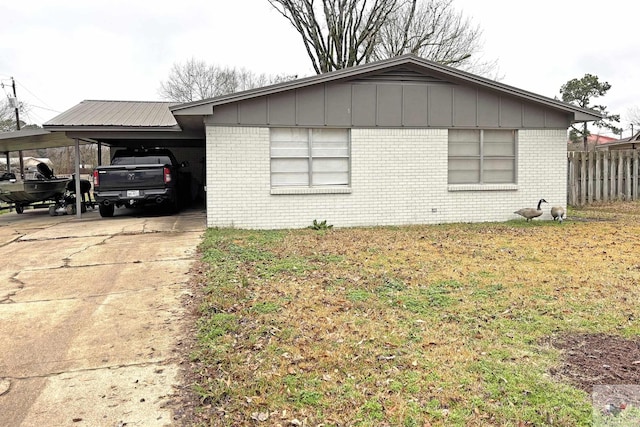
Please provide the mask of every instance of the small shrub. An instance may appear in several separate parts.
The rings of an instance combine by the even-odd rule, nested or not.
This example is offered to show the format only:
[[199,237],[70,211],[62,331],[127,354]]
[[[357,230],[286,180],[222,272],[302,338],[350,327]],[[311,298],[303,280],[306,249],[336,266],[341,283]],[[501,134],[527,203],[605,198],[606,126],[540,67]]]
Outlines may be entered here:
[[315,219],[314,218],[312,226],[307,227],[314,230],[327,230],[333,228],[333,225],[328,225],[326,220],[319,222]]

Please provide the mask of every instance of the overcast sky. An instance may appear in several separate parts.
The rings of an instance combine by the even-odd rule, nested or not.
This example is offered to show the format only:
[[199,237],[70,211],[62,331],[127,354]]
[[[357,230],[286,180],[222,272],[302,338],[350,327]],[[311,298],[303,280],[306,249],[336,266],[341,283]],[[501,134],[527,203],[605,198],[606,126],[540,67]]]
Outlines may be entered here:
[[[5,84],[3,96],[10,92],[10,77],[16,78],[18,98],[32,106],[25,121],[40,124],[86,99],[113,100],[159,100],[158,88],[168,75],[172,64],[193,58],[222,66],[242,67],[256,73],[314,75],[312,66],[297,33],[265,0],[19,0],[0,0],[0,81]],[[483,54],[487,59],[498,59],[501,82],[548,97],[559,96],[559,87],[569,80],[590,73],[611,84],[613,88],[597,102],[608,106],[609,111],[623,116],[624,137],[631,133],[625,118],[629,109],[640,106],[640,86],[636,77],[640,72],[640,44],[637,35],[633,2],[618,0],[540,0],[533,2],[506,0],[452,0],[455,6],[482,28],[485,48]]]

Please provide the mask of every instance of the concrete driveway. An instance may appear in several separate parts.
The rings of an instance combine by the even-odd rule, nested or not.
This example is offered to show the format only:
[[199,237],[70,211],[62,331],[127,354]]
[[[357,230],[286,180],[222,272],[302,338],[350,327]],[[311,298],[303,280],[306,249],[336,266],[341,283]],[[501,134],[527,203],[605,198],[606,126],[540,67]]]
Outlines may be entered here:
[[6,213],[0,217],[0,426],[171,426],[171,411],[167,406],[179,378],[179,358],[176,352],[183,326],[181,298],[187,290],[185,284],[205,227],[204,210],[189,210],[174,216],[117,216],[102,220],[97,212],[90,211],[79,220],[74,216],[50,217],[45,210],[26,210],[24,214]]

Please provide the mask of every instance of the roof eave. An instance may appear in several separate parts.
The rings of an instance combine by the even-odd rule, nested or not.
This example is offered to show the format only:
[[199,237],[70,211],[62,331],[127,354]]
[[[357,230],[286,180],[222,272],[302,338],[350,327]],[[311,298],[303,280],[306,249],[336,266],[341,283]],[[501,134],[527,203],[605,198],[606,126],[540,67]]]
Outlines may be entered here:
[[582,122],[595,121],[602,120],[603,116],[592,110],[576,110],[572,123]]
[[47,130],[59,132],[69,132],[86,131],[90,132],[97,131],[112,131],[117,132],[121,131],[124,132],[139,131],[141,132],[148,131],[181,132],[182,130],[179,125],[169,126],[102,126],[82,125],[78,126],[70,125],[43,125],[43,128]]
[[0,152],[5,153],[23,150],[51,148],[71,145],[75,142],[63,133],[53,132],[41,129],[26,129],[20,131],[0,133]]

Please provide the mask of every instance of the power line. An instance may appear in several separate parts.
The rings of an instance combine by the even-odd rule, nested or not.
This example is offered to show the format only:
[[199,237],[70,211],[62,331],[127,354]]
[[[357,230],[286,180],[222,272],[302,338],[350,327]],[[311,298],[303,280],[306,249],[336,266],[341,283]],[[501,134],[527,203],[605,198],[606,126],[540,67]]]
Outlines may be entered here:
[[60,111],[54,109],[42,107],[43,106],[31,105],[33,104],[29,105],[31,107],[53,112],[58,113],[60,113]]
[[[41,123],[45,121],[40,115],[35,112],[30,110],[31,108],[35,108],[53,112],[60,113],[60,111],[54,109],[20,82],[18,82],[12,77],[6,79],[0,78],[0,87],[3,88],[8,99],[14,98],[16,105],[16,116],[18,115],[18,111],[21,110],[24,115],[28,118],[30,123]],[[28,108],[19,108],[15,94],[15,89],[16,83],[33,97],[48,107],[44,107],[36,105],[24,104],[23,107],[30,107]],[[13,94],[9,92],[13,88]],[[4,82],[10,82],[10,85]],[[36,118],[37,122],[33,119]],[[19,127],[19,121],[17,125]]]
[[[31,124],[42,123],[46,121],[38,114],[34,112],[29,110],[30,111],[23,111],[23,114],[28,117],[29,121],[27,123]],[[36,120],[33,119],[35,118]]]
[[57,112],[58,111],[51,109],[53,108],[36,95],[20,82],[17,82],[18,84],[19,85],[35,98],[39,101],[45,105],[53,111]]

